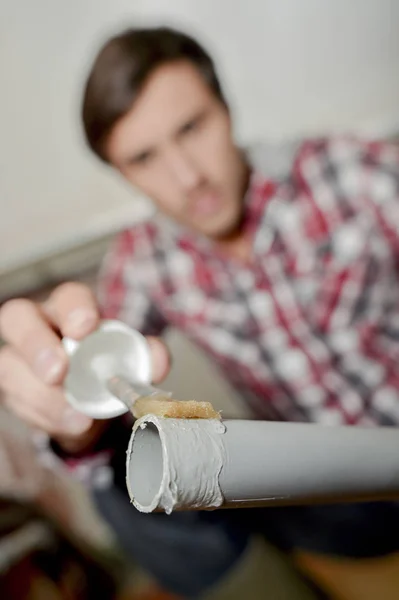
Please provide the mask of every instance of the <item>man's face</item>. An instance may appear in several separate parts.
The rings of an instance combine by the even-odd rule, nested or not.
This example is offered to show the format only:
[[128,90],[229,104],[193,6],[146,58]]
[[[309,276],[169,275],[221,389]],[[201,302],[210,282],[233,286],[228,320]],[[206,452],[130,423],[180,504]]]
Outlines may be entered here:
[[148,80],[129,113],[117,122],[109,138],[106,149],[109,160],[129,181],[152,199],[160,210],[179,222],[213,238],[222,238],[234,232],[240,222],[244,181],[246,172],[244,161],[233,141],[229,114],[226,108],[209,87],[195,68],[187,61],[165,64],[158,68]]

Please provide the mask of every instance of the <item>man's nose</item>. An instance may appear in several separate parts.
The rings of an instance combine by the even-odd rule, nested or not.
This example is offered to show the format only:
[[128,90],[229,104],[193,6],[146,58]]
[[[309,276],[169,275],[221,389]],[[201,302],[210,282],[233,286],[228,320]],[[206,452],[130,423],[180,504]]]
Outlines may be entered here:
[[201,180],[201,176],[194,163],[188,155],[178,148],[172,148],[168,154],[168,165],[173,176],[178,183],[180,187],[187,191],[188,191],[198,186]]

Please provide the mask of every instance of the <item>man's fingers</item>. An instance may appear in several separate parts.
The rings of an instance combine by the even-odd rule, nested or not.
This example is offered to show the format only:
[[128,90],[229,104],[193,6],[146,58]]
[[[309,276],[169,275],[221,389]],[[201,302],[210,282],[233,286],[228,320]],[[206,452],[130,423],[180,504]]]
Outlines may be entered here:
[[33,373],[29,367],[11,347],[4,347],[0,352],[0,372],[1,386],[4,393],[4,403],[12,412],[31,425],[45,431],[51,435],[61,435],[78,436],[88,430],[92,424],[92,420],[71,408],[67,402],[61,388],[47,386]]
[[99,323],[100,317],[96,301],[93,293],[87,286],[77,282],[68,282],[57,287],[43,304],[42,307],[45,312],[60,331],[62,335],[76,339],[80,339],[95,330]]
[[26,299],[15,299],[4,304],[0,311],[0,332],[5,341],[15,348],[16,352],[22,357],[42,381],[50,384],[59,383],[63,378],[67,370],[68,360],[58,337],[37,305]]

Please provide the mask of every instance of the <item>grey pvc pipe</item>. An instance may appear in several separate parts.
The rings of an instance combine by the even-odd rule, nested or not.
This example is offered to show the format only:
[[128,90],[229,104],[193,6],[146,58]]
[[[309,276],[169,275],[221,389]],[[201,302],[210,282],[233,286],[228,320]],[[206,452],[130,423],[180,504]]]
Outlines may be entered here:
[[329,427],[307,424],[233,420],[222,423],[217,421],[165,419],[149,415],[136,422],[127,452],[126,475],[128,491],[134,506],[142,512],[184,510],[273,505],[279,504],[325,502],[399,498],[399,430],[392,428]]

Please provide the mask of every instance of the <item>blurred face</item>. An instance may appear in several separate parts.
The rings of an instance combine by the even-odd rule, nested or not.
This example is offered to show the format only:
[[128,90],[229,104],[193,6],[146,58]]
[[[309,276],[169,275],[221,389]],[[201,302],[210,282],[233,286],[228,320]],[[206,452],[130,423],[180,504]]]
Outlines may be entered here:
[[109,160],[123,175],[126,179],[152,199],[159,209],[180,223],[212,238],[223,238],[235,232],[239,226],[242,210],[242,200],[245,189],[247,170],[243,158],[233,142],[229,113],[197,71],[189,62],[183,61],[160,66],[151,76],[128,114],[118,121],[109,138],[106,149]]

